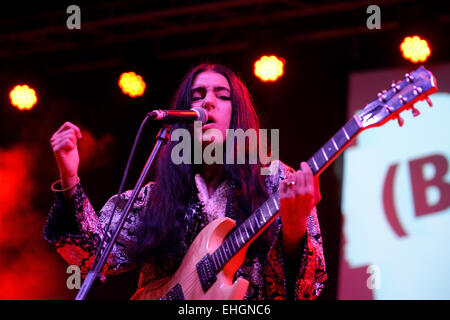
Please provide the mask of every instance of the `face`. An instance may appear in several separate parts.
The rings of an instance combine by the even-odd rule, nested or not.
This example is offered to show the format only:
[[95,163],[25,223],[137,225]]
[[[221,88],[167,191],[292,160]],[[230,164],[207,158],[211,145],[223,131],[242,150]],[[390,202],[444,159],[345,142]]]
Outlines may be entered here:
[[[229,129],[230,125],[232,110],[231,93],[230,86],[226,77],[214,71],[205,71],[197,75],[194,80],[191,92],[192,92],[192,103],[191,107],[202,107],[206,109],[208,113],[208,121],[202,128],[202,141],[203,145],[210,142],[218,143],[222,143],[226,137],[226,130]],[[223,139],[220,141],[221,136]]]

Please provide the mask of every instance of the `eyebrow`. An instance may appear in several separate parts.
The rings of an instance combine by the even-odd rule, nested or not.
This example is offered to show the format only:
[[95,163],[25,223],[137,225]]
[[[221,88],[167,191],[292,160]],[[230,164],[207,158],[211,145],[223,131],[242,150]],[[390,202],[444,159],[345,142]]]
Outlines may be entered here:
[[[224,90],[230,92],[230,89],[227,88],[222,86],[218,86],[214,87],[214,89],[215,92]],[[200,86],[192,89],[192,93],[196,92],[203,91],[205,90],[205,86]]]

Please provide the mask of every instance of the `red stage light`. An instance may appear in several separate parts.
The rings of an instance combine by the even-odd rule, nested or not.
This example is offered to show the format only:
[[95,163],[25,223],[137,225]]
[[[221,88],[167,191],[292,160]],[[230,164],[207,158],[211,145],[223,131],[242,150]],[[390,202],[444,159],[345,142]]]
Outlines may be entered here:
[[31,88],[27,85],[16,85],[10,93],[10,99],[12,105],[20,110],[29,110],[33,108],[37,101],[37,98],[35,90]]
[[131,97],[136,97],[141,96],[145,93],[146,85],[141,76],[136,74],[135,72],[128,72],[126,73],[122,73],[119,79],[118,83],[123,93],[128,95]]
[[281,58],[272,55],[270,56],[263,56],[258,60],[254,63],[254,74],[264,82],[270,81],[274,82],[275,81],[284,74],[284,70],[285,60]]
[[418,36],[411,37],[406,37],[400,46],[401,51],[404,58],[413,62],[414,63],[425,62],[429,56],[431,52],[428,44],[426,40],[422,39]]

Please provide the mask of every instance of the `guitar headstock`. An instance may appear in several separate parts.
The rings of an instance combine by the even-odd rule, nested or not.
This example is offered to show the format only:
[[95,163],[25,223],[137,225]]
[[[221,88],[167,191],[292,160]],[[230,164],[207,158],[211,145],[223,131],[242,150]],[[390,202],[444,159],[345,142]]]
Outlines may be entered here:
[[400,116],[400,112],[411,109],[414,116],[417,116],[421,113],[414,107],[414,103],[420,100],[427,100],[428,104],[432,106],[431,102],[428,96],[437,90],[437,86],[436,79],[430,71],[429,71],[422,66],[410,73],[405,74],[405,78],[397,82],[393,82],[389,90],[384,90],[378,94],[378,98],[365,106],[365,107],[358,115],[362,128],[367,128],[373,126],[379,126],[392,119],[397,119],[400,125],[403,126],[403,120]]

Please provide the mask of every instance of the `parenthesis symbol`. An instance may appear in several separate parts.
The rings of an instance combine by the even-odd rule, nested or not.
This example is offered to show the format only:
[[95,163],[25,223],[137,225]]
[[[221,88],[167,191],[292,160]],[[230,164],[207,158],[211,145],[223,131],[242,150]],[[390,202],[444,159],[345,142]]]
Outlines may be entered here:
[[398,214],[395,208],[394,201],[394,192],[393,183],[398,164],[394,164],[389,167],[383,187],[383,205],[385,214],[388,222],[395,233],[399,237],[403,237],[408,235],[401,225],[398,218]]

